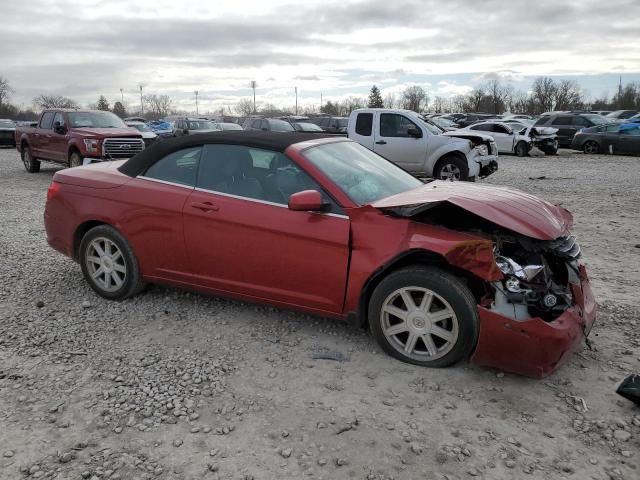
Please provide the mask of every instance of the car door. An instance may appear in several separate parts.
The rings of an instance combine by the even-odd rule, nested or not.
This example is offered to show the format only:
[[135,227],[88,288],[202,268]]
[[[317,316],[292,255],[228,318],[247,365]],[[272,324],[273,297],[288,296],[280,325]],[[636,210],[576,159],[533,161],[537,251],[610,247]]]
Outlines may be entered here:
[[[410,171],[418,171],[424,166],[426,159],[427,151],[422,130],[418,125],[404,115],[393,113],[382,113],[376,116],[374,151],[380,155]],[[409,129],[414,129],[421,133],[421,137],[417,138],[408,133]]]
[[[193,273],[200,285],[239,296],[276,302],[280,304],[301,306],[323,312],[340,313],[342,309],[348,268],[350,222],[337,205],[323,192],[333,211],[325,213],[292,211],[286,207],[290,194],[309,189],[322,190],[314,180],[284,154],[236,145],[205,145],[203,152],[196,188],[185,203],[184,212],[185,239]],[[257,175],[255,169],[269,169],[269,174]]]
[[495,123],[492,124],[492,130],[491,134],[496,142],[499,152],[512,153],[514,152],[514,142],[515,136],[512,130],[505,127],[505,126]]
[[122,186],[121,197],[125,200],[126,215],[122,215],[122,226],[125,236],[131,243],[145,276],[152,278],[165,279],[183,284],[194,284],[185,250],[183,219],[183,210],[185,202],[195,187],[196,175],[202,147],[198,146],[179,150],[164,156],[145,171]]
[[53,120],[56,113],[52,111],[46,111],[42,116],[39,125],[34,134],[36,140],[32,153],[34,157],[45,159],[53,159],[50,147],[50,141],[52,134]]
[[557,135],[559,144],[563,146],[569,146],[573,137],[575,134],[577,129],[572,123],[572,116],[559,116],[553,119],[550,126],[558,129]]
[[66,125],[64,115],[62,112],[56,112],[53,121],[52,133],[49,139],[49,144],[51,159],[63,162],[68,161],[68,148],[67,150],[68,135],[66,129],[63,134],[56,131],[56,124],[66,128]]
[[640,155],[640,124],[634,125],[629,124],[621,126],[619,137],[618,136],[619,153],[634,155]]

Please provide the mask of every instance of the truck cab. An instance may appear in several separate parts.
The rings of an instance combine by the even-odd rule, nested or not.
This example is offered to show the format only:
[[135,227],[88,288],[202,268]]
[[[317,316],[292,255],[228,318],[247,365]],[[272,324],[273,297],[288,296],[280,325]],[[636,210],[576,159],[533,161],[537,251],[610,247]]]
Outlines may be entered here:
[[497,147],[489,135],[473,134],[460,138],[441,135],[444,131],[414,111],[394,109],[373,109],[359,109],[352,112],[347,127],[348,137],[402,167],[415,175],[442,179],[463,180],[473,180],[477,177],[485,177],[497,170]]

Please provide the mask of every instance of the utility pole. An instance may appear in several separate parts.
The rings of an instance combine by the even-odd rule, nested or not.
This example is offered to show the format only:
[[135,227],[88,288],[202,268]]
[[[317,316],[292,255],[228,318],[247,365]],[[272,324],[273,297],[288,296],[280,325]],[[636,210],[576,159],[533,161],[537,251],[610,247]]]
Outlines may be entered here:
[[323,94],[321,91],[320,96],[320,107],[319,111],[321,112],[322,111],[323,99]]
[[295,113],[297,116],[298,112],[298,102],[297,87],[294,87],[295,91]]
[[120,88],[121,96],[121,103],[124,107],[123,93],[124,89],[122,88]]
[[254,80],[252,80],[250,84],[250,85],[253,90],[253,112],[255,115],[256,111],[256,101],[255,92],[257,85],[256,81]]
[[195,96],[196,110],[196,116],[200,115],[199,114],[198,107],[198,93],[200,93],[196,90],[197,91],[194,91]]
[[141,83],[139,86],[140,91],[141,109],[141,115],[145,114],[144,113],[143,98],[142,90],[143,92],[143,86]]

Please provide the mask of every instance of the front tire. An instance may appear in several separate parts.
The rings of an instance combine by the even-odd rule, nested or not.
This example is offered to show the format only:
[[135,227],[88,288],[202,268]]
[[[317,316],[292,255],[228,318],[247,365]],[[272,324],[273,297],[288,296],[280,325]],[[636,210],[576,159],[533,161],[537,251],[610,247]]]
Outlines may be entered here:
[[441,180],[467,180],[469,177],[469,172],[467,162],[466,160],[454,155],[449,155],[438,161],[434,170],[434,178]]
[[381,281],[372,294],[368,309],[369,324],[374,338],[387,353],[401,361],[427,367],[446,367],[470,356],[477,342],[479,323],[479,317],[475,300],[468,288],[458,279],[445,271],[431,267],[420,267],[416,266],[395,271]]
[[69,159],[68,164],[70,168],[81,166],[82,166],[83,162],[82,156],[81,156],[79,152],[75,151],[73,151],[69,157]]
[[21,151],[21,158],[24,166],[27,172],[32,173],[39,173],[41,165],[39,161],[34,159],[31,152],[30,147],[24,146]]
[[598,154],[600,150],[599,144],[597,142],[589,140],[583,144],[583,152],[586,154]]
[[107,225],[100,225],[89,230],[82,239],[79,252],[79,259],[84,277],[94,291],[104,298],[115,300],[121,300],[135,295],[143,289],[144,285],[135,254],[124,237],[112,227]]
[[515,154],[519,157],[523,157],[527,156],[529,151],[529,147],[526,143],[526,142],[521,141],[516,144],[515,150]]

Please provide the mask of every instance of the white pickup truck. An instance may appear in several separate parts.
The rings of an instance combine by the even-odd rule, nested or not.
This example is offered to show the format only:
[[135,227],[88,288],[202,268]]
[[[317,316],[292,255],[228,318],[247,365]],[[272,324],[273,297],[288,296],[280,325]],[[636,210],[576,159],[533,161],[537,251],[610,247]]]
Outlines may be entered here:
[[415,175],[440,179],[473,180],[477,177],[484,178],[497,170],[497,148],[492,136],[467,131],[451,136],[441,135],[444,131],[427,119],[410,110],[370,108],[354,110],[350,115],[347,129],[348,137],[400,166]]

